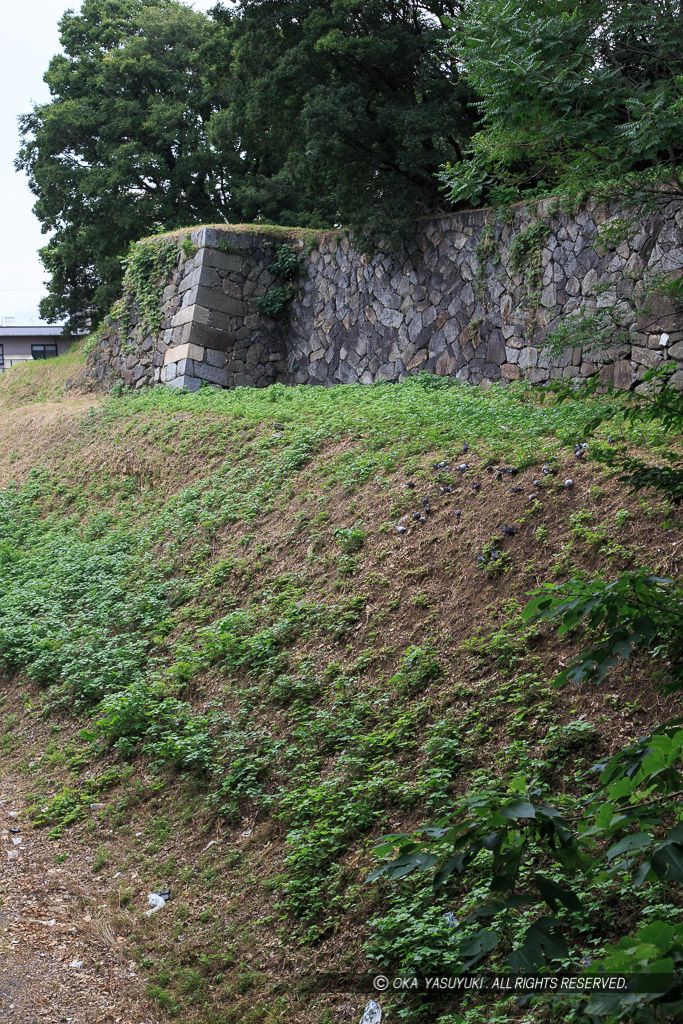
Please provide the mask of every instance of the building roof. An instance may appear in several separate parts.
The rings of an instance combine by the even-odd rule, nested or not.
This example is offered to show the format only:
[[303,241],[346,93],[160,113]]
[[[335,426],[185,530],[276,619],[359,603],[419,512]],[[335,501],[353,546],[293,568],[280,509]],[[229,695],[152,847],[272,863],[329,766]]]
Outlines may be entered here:
[[38,336],[45,337],[61,337],[63,329],[62,325],[37,325],[35,326],[0,326],[0,337],[20,337],[29,336],[34,337]]

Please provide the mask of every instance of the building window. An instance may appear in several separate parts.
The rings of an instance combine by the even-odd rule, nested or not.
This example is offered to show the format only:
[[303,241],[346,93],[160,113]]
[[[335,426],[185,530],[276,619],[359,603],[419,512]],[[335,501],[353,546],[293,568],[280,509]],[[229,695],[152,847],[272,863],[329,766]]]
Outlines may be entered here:
[[31,349],[32,359],[44,359],[57,357],[57,344],[32,344]]
[[0,367],[5,365],[4,364],[4,347],[1,343],[0,346]]

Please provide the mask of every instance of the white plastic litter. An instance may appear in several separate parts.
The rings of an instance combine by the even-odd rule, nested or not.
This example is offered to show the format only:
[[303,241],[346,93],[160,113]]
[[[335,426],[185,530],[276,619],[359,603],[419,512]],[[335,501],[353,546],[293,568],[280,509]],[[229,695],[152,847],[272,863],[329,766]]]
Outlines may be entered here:
[[148,902],[151,908],[144,913],[148,917],[165,907],[167,901],[162,897],[155,893],[148,893]]
[[15,846],[21,845],[23,840],[22,841],[22,837],[12,837],[12,841]]
[[19,852],[16,850],[9,850],[8,853],[8,860],[18,860],[19,858]]
[[205,852],[215,845],[217,845],[217,841],[212,839],[202,851],[203,852]]
[[69,967],[78,969],[82,967],[85,961],[83,960],[73,960],[73,961],[69,963]]
[[361,1019],[360,1024],[380,1024],[382,1017],[382,1010],[378,1003],[371,999],[366,1005],[365,1010]]
[[449,911],[444,915],[444,919],[450,927],[457,927],[459,923],[453,911]]

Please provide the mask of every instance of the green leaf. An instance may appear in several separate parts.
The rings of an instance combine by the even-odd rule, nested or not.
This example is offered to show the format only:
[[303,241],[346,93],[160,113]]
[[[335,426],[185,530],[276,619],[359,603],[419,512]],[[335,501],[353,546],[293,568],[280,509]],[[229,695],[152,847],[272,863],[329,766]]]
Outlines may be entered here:
[[598,812],[595,816],[595,824],[599,830],[607,830],[614,816],[614,806],[610,803],[606,803],[601,806]]
[[654,877],[654,873],[652,872],[651,865],[649,860],[646,860],[640,864],[633,873],[632,878],[632,882],[635,888],[639,888],[650,875]]
[[457,870],[460,874],[463,869],[463,854],[458,854],[448,859],[435,874],[434,883],[434,887],[437,888],[444,884],[444,883],[454,870]]
[[497,946],[499,938],[495,931],[488,929],[482,929],[461,943],[458,949],[459,956],[463,958],[469,958],[463,965],[463,969],[467,970],[482,959],[485,954],[493,950]]
[[638,940],[642,943],[647,943],[652,945],[662,953],[666,953],[670,950],[672,942],[676,934],[676,930],[674,926],[659,920],[651,923],[638,930],[637,935]]
[[533,971],[544,964],[546,960],[563,959],[568,956],[568,948],[566,940],[561,930],[560,922],[550,917],[544,917],[539,919],[528,928],[521,946],[508,957],[508,962],[513,970],[521,970]]
[[612,801],[617,801],[626,797],[630,796],[636,786],[633,781],[627,777],[623,777],[609,787],[609,796]]
[[665,878],[679,882],[683,882],[683,846],[676,843],[667,842],[656,848],[651,859],[651,865],[654,872],[661,878]]
[[633,835],[628,835],[608,849],[606,856],[608,860],[612,860],[616,857],[624,853],[632,852],[643,848],[651,844],[652,838],[651,834],[641,832]]
[[566,906],[569,910],[581,911],[581,904],[577,896],[569,890],[563,888],[552,880],[538,873],[534,874],[534,880],[538,889],[546,903],[556,912],[558,901]]
[[681,821],[669,831],[667,836],[668,840],[678,843],[683,843],[683,821]]
[[526,801],[516,801],[501,808],[500,813],[505,817],[511,819],[527,818],[532,819],[536,817],[536,811],[534,805]]

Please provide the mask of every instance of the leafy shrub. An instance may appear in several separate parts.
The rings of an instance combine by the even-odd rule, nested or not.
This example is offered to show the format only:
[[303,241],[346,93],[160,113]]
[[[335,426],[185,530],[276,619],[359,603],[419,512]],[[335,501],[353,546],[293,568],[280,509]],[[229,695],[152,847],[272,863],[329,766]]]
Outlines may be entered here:
[[357,524],[353,527],[347,528],[339,528],[334,530],[334,537],[344,553],[349,554],[353,554],[361,550],[364,545],[366,537],[365,530],[362,528],[363,524]]
[[400,694],[407,696],[413,696],[422,692],[427,686],[443,677],[443,668],[436,655],[435,649],[430,645],[414,646],[408,648],[402,660],[397,673],[388,680],[389,684],[394,686]]

